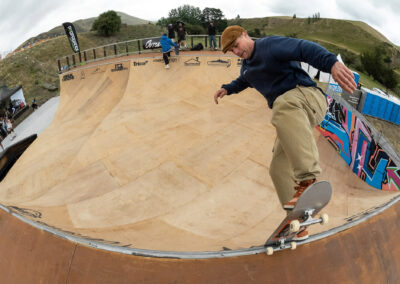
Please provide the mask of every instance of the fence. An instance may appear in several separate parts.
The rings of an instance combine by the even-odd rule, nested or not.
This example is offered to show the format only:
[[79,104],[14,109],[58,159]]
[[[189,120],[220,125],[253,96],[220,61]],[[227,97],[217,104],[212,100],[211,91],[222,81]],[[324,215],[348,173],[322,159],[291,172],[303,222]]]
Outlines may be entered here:
[[[57,59],[59,74],[69,70],[74,67],[87,64],[87,63],[112,58],[152,52],[162,49],[159,43],[160,37],[155,37],[151,38],[145,38],[109,44],[86,50]],[[209,39],[208,35],[188,35],[186,40],[187,42],[187,49],[191,49],[201,42],[204,48],[208,48]],[[221,39],[219,35],[217,35],[217,48],[221,48]]]

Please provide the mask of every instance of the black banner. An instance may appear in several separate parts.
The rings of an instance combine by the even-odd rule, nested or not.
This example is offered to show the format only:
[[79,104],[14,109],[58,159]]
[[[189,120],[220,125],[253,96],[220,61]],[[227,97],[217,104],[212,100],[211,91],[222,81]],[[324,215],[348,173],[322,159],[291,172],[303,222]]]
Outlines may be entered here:
[[142,44],[144,49],[150,49],[161,48],[160,37],[159,38],[155,38],[147,39],[142,40]]
[[80,52],[78,40],[77,34],[75,29],[72,23],[67,22],[62,24],[64,28],[69,41],[72,49],[75,53],[79,53]]

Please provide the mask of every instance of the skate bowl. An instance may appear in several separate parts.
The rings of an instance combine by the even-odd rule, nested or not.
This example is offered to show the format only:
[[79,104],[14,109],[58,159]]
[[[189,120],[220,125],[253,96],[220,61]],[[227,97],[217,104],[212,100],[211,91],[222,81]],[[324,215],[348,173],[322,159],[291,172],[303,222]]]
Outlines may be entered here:
[[[213,100],[213,93],[223,84],[238,77],[241,64],[239,58],[218,53],[187,53],[173,58],[167,71],[159,53],[120,58],[80,67],[60,75],[61,94],[58,109],[54,119],[17,161],[0,185],[0,274],[5,283],[133,283],[252,283],[301,282],[320,281],[323,276],[326,283],[349,282],[380,282],[395,283],[400,277],[400,247],[397,243],[400,209],[395,177],[382,180],[381,191],[375,188],[358,164],[352,165],[360,172],[355,172],[342,157],[345,147],[339,149],[331,146],[338,139],[329,128],[315,130],[323,173],[321,178],[331,182],[334,192],[332,200],[324,210],[330,217],[329,225],[310,227],[311,237],[295,250],[279,250],[272,256],[266,256],[263,244],[285,215],[268,174],[276,132],[270,123],[271,113],[264,98],[251,88],[240,94],[224,97],[217,106]],[[386,163],[394,175],[398,173],[395,156]],[[383,150],[370,159],[376,162]],[[371,149],[362,144],[360,149]]]

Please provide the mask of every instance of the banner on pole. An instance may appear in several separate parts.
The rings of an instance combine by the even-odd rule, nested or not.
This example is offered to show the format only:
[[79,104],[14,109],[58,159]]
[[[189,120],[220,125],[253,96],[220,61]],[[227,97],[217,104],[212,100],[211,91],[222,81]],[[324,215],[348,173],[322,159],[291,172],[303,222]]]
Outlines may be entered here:
[[69,41],[72,49],[75,53],[79,53],[80,52],[78,40],[77,34],[75,29],[72,23],[67,22],[62,24],[64,28]]

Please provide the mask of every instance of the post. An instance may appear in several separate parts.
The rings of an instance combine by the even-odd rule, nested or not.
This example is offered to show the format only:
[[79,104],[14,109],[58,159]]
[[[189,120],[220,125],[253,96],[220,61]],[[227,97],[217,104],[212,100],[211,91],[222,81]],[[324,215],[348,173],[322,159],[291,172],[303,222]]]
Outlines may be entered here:
[[80,65],[82,63],[82,59],[81,52],[77,53],[79,54],[79,59]]
[[67,56],[66,59],[68,68],[69,70],[70,66],[69,57]]
[[73,62],[73,66],[76,67],[75,55],[73,53],[72,58]]
[[137,40],[138,46],[138,51],[140,55],[141,51],[140,40]]
[[57,60],[58,64],[58,68],[60,74],[61,72],[61,64],[60,59]]
[[126,41],[125,44],[126,54],[128,57],[129,53],[128,48],[128,44]]
[[114,54],[117,55],[117,47],[115,43],[114,46]]
[[103,50],[104,48],[104,58],[106,58],[106,47],[104,45]]
[[95,49],[93,49],[93,54],[95,60],[96,58],[96,53]]
[[84,50],[84,60],[86,63],[87,59],[86,50],[85,52]]

